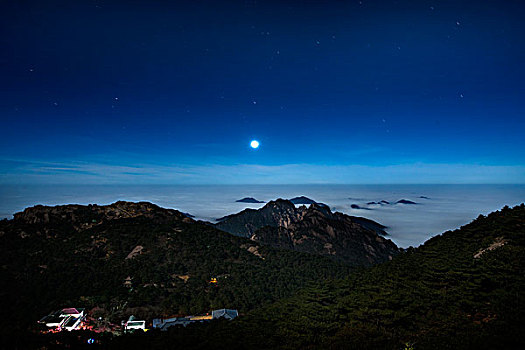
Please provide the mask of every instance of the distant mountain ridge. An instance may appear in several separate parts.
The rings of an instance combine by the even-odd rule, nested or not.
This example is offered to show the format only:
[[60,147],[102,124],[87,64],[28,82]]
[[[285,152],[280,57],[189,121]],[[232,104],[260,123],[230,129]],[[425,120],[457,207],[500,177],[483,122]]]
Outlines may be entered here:
[[266,202],[262,201],[256,199],[252,197],[244,197],[244,198],[237,200],[236,201],[236,202],[243,203],[264,203]]
[[298,196],[300,197],[296,197],[289,199],[293,204],[300,205],[308,205],[317,203],[317,202],[305,196]]
[[381,236],[386,234],[385,227],[371,220],[350,216],[337,212],[332,213],[328,206],[318,203],[312,203],[309,208],[302,206],[298,208],[289,200],[278,199],[268,202],[261,210],[246,209],[238,213],[221,218],[215,227],[235,235],[251,239],[273,247],[329,256],[334,259],[354,265],[368,265],[391,259],[400,250],[393,242]]

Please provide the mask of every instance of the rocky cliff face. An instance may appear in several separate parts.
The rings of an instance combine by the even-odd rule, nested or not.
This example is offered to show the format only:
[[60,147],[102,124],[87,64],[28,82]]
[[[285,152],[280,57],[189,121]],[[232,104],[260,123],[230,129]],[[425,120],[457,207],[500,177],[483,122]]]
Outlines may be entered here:
[[246,237],[274,247],[329,256],[334,259],[354,265],[368,265],[391,259],[400,250],[393,242],[381,236],[380,233],[385,234],[383,226],[371,220],[350,216],[337,212],[333,213],[325,204],[313,204],[308,208],[304,206],[297,208],[289,201],[280,199],[270,202],[259,210],[248,209],[236,214],[219,219],[215,227],[236,235]]
[[219,222],[215,226],[220,229],[238,236],[251,238],[255,231],[264,226],[286,227],[291,223],[300,219],[301,215],[302,209],[297,209],[293,203],[287,200],[278,199],[268,203],[262,208],[258,210],[252,209],[246,209],[239,213],[231,215],[218,219]]

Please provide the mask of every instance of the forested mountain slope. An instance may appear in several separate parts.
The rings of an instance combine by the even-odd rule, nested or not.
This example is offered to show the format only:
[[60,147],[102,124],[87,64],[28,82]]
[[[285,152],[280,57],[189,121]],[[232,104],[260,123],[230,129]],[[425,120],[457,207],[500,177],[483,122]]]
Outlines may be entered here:
[[[0,221],[0,307],[2,311],[1,330],[11,335],[16,329],[25,330],[50,311],[70,306],[87,308],[89,314],[94,307],[98,314],[116,323],[132,314],[151,320],[155,317],[204,313],[217,308],[234,308],[243,313],[290,295],[308,282],[346,276],[351,268],[323,257],[269,248],[244,238],[237,237],[191,219],[177,211],[164,209],[150,203],[118,202],[108,206],[85,206],[73,205],[53,207],[35,206],[15,215],[15,219]],[[210,283],[213,277],[218,283]]]
[[319,285],[305,290],[299,295],[275,304],[239,322],[239,326],[251,330],[257,327],[266,331],[258,333],[268,346],[290,347],[349,348],[379,348],[400,349],[405,343],[414,344],[415,349],[480,348],[507,348],[525,344],[525,273],[525,207],[521,205],[512,209],[507,208],[476,220],[460,229],[432,238],[422,246],[399,255],[392,261],[355,274],[347,280]]
[[[296,295],[255,311],[230,323],[226,322],[188,331],[181,329],[165,336],[146,338],[154,346],[164,347],[171,343],[205,347],[219,344],[221,348],[295,349],[516,349],[525,347],[525,294],[525,205],[511,209],[507,207],[486,217],[481,216],[468,225],[433,238],[420,247],[398,255],[392,261],[359,271],[349,278],[332,282],[313,284]],[[118,345],[128,344],[131,338],[120,338]]]

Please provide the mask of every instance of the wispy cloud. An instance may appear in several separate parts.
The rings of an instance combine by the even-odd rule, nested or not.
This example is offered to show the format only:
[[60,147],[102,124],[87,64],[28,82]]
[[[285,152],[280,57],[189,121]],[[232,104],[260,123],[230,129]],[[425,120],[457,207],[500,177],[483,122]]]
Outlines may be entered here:
[[261,165],[245,164],[227,165],[215,164],[207,166],[201,165],[178,165],[168,166],[144,164],[125,165],[78,161],[66,162],[49,162],[9,159],[11,160],[0,160],[0,184],[21,183],[83,183],[90,184],[101,183],[114,184],[118,183],[141,184],[285,184],[300,183],[323,184],[386,184],[397,183],[401,184],[442,183],[525,183],[525,166],[502,166],[471,164],[437,164],[419,163],[382,166],[352,165],[319,165],[305,164]]

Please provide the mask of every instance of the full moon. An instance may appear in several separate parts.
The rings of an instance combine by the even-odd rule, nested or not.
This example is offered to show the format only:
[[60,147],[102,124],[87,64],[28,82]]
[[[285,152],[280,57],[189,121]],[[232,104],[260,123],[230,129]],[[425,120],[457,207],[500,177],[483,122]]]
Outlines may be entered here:
[[257,140],[253,140],[250,142],[250,146],[254,149],[257,149],[259,146],[259,142]]

